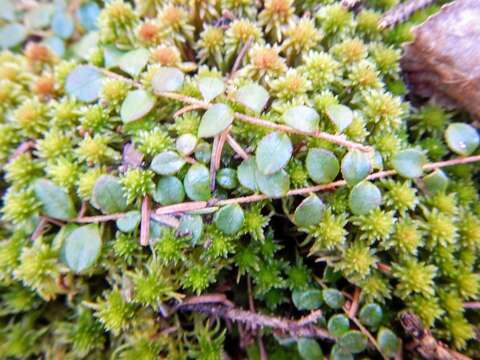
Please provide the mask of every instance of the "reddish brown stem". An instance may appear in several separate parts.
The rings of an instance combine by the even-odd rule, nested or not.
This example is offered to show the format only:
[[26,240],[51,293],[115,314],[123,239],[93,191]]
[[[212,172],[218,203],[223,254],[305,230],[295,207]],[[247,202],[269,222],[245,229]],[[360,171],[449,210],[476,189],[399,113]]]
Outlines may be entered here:
[[212,296],[206,295],[187,299],[176,307],[177,311],[189,311],[205,313],[211,316],[218,317],[246,324],[254,329],[265,327],[271,328],[282,334],[297,337],[314,337],[332,341],[336,340],[326,330],[310,324],[305,325],[297,320],[286,319],[262,314],[237,308],[221,294],[215,294]]
[[383,29],[387,28],[402,22],[406,20],[415,12],[433,3],[436,0],[408,0],[399,4],[387,12],[383,15],[379,22],[379,28]]
[[464,304],[464,308],[467,309],[480,309],[480,302],[465,302]]
[[227,141],[231,148],[244,160],[248,159],[250,157],[249,156],[238,143],[229,133],[227,136]]
[[42,235],[44,230],[48,223],[48,221],[46,218],[42,217],[39,222],[37,226],[31,236],[31,240],[34,241]]
[[114,214],[91,216],[81,217],[73,219],[72,222],[79,223],[98,223],[110,221],[115,220],[117,220],[121,218],[126,215],[123,213],[116,213]]
[[141,212],[141,216],[140,239],[140,243],[142,246],[146,246],[149,244],[150,230],[150,212],[151,214],[150,198],[147,196],[145,196],[142,202]]

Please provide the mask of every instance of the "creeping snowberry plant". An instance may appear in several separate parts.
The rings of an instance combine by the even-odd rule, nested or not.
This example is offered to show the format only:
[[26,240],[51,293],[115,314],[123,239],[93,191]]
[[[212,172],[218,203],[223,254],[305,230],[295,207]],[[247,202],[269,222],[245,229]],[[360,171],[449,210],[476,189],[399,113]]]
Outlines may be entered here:
[[454,357],[454,349],[476,358],[480,355],[474,334],[478,319],[480,223],[478,188],[479,134],[464,114],[447,111],[431,102],[416,108],[405,100],[406,90],[399,73],[400,44],[409,38],[406,24],[383,31],[377,26],[383,12],[398,1],[365,1],[349,10],[347,2],[275,0],[220,0],[210,1],[164,0],[43,2],[6,0],[2,2],[0,40],[0,162],[2,166],[0,242],[0,351],[2,358],[91,359],[267,359],[321,359],[352,359],[359,356],[410,358],[408,341],[418,341],[411,325],[423,326],[428,340]]

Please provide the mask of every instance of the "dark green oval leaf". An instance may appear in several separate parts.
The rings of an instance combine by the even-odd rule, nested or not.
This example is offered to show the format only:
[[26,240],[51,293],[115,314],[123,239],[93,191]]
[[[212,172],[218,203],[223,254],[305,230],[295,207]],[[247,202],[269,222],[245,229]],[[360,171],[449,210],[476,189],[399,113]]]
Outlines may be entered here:
[[303,200],[296,209],[294,213],[294,219],[297,226],[302,227],[307,227],[318,224],[320,222],[325,206],[320,198],[313,194]]
[[321,305],[323,301],[322,294],[321,290],[315,289],[311,289],[309,290],[295,290],[292,294],[292,300],[294,304],[298,310],[311,310],[318,309]]
[[66,262],[69,268],[78,273],[82,272],[92,266],[97,260],[101,252],[102,242],[97,224],[90,224],[79,227],[71,232],[65,240],[63,245],[65,250],[64,253]]
[[201,216],[197,215],[183,215],[180,220],[180,224],[177,231],[178,236],[186,236],[191,238],[192,245],[196,245],[201,238],[203,233],[203,221]]
[[3,49],[11,48],[20,44],[26,39],[27,35],[27,31],[25,27],[21,24],[17,23],[10,23],[12,24],[7,24],[1,27],[0,28],[0,47]]
[[201,164],[198,163],[191,166],[188,171],[184,179],[184,185],[185,191],[188,197],[193,200],[198,201],[205,201],[209,199],[211,195],[210,186],[210,176],[208,168]]
[[198,139],[195,135],[191,134],[184,134],[180,136],[179,136],[176,141],[176,148],[179,153],[185,156],[187,156],[193,153],[197,144]]
[[335,344],[332,348],[330,355],[331,360],[354,360],[354,359],[353,355],[349,352],[348,352],[343,349],[337,344]]
[[209,102],[219,95],[223,93],[225,89],[224,81],[220,78],[216,77],[203,77],[198,80],[198,86],[201,94],[206,102]]
[[353,113],[351,109],[346,106],[338,104],[332,104],[326,107],[326,112],[331,121],[334,123],[336,128],[338,132],[342,132],[350,125],[353,120]]
[[256,175],[256,182],[261,192],[271,198],[279,198],[287,194],[290,186],[290,179],[288,174],[282,169],[271,175],[263,175],[257,168]]
[[139,211],[135,210],[127,212],[123,217],[122,217],[116,221],[117,228],[121,231],[125,233],[133,232],[136,228],[137,229],[140,223],[141,219],[141,215]]
[[156,99],[150,94],[147,91],[140,89],[136,90],[130,91],[121,106],[120,115],[123,122],[126,123],[134,121],[140,119],[146,115],[151,111],[155,104]]
[[339,337],[346,333],[349,329],[350,327],[349,320],[345,315],[341,314],[338,314],[331,317],[328,322],[327,327],[330,334],[335,337]]
[[53,15],[52,21],[52,29],[54,33],[58,36],[63,39],[67,39],[71,37],[74,31],[74,25],[75,27],[74,21],[71,15],[66,12],[58,11]]
[[283,119],[286,124],[295,129],[302,131],[309,132],[313,132],[318,130],[319,118],[319,114],[312,108],[302,105],[288,109],[283,115]]
[[338,309],[342,308],[345,302],[345,298],[341,292],[335,289],[324,289],[323,292],[323,298],[326,304],[330,307],[334,309]]
[[402,176],[408,178],[415,178],[420,177],[423,173],[423,167],[426,163],[427,159],[424,153],[419,150],[413,149],[406,149],[394,154],[392,161],[393,168]]
[[383,316],[383,312],[381,307],[377,304],[371,303],[373,304],[367,304],[362,307],[359,313],[359,319],[363,324],[372,328],[376,328],[381,323]]
[[148,62],[149,57],[150,55],[149,51],[143,48],[139,48],[141,49],[136,49],[128,52],[122,55],[119,60],[118,64],[121,69],[133,77],[135,77],[140,74]]
[[81,5],[76,13],[80,23],[86,30],[91,31],[97,29],[97,18],[100,13],[100,9],[98,5],[94,2],[88,2]]
[[446,174],[440,169],[436,169],[436,170],[422,178],[424,182],[426,188],[429,193],[433,193],[442,192],[446,191],[449,183],[449,180]]
[[38,199],[41,203],[44,214],[50,217],[61,220],[67,220],[76,216],[76,212],[73,201],[68,193],[63,188],[56,185],[51,181],[44,179],[37,179],[33,186],[35,194]]
[[349,207],[353,214],[358,215],[363,215],[380,206],[382,200],[382,196],[380,191],[377,186],[369,182],[365,181],[360,183],[353,187],[350,193],[349,198]]
[[389,329],[385,328],[381,328],[377,335],[377,342],[379,347],[381,351],[385,356],[389,358],[393,358],[396,354],[400,343],[398,337]]
[[0,7],[2,10],[0,13],[0,19],[5,20],[11,22],[11,21],[15,20],[15,6],[13,2],[15,0],[0,0]]
[[163,175],[172,175],[178,172],[185,164],[185,160],[180,156],[176,153],[172,151],[165,151],[155,156],[151,163],[150,168],[158,174]]
[[244,213],[242,208],[237,204],[232,204],[223,207],[215,213],[214,220],[216,227],[224,233],[228,235],[232,235],[236,233],[240,230],[243,225],[244,219]]
[[157,185],[156,190],[153,195],[154,200],[162,205],[170,205],[179,203],[183,202],[185,197],[185,193],[182,182],[178,178],[174,176],[165,176],[160,179]]
[[321,348],[317,341],[313,339],[309,338],[301,338],[297,340],[297,348],[300,355],[303,360],[319,360],[323,359],[323,353]]
[[477,130],[472,126],[468,124],[462,123],[451,123],[448,127],[445,133],[445,137],[447,144],[452,151],[460,155],[467,156],[473,153],[477,148],[480,142],[480,138]]
[[259,143],[256,152],[256,157],[257,169],[264,175],[270,175],[282,169],[288,162],[292,156],[293,148],[290,138],[286,134],[278,132],[273,132],[263,137]]
[[238,179],[241,185],[248,189],[253,191],[257,191],[258,187],[256,181],[256,162],[254,157],[250,157],[242,162],[239,166],[237,171]]
[[365,350],[368,343],[368,339],[364,334],[359,331],[355,330],[351,330],[346,333],[339,338],[337,343],[341,349],[354,354],[359,353]]
[[319,184],[324,184],[328,183],[332,181],[336,178],[338,174],[340,169],[340,165],[337,159],[333,153],[329,151],[323,149],[317,148],[311,148],[308,152],[306,160],[306,168],[309,175],[311,179],[315,182]]
[[216,181],[222,188],[231,190],[236,189],[238,185],[237,174],[236,170],[231,168],[223,168],[217,172],[216,179]]
[[357,150],[351,150],[343,157],[341,165],[341,169],[344,180],[346,181],[348,185],[352,186],[358,183],[367,177],[372,167],[370,157],[368,153]]
[[210,108],[206,111],[202,118],[199,128],[198,132],[198,136],[204,138],[212,137],[218,134],[227,128],[233,121],[233,113],[229,106],[222,104],[215,104]]
[[251,85],[246,85],[237,90],[235,94],[236,101],[245,106],[256,113],[260,113],[263,109],[268,101],[269,97],[267,90],[261,86],[257,84],[249,84]]
[[170,67],[160,67],[153,76],[152,81],[152,86],[156,94],[159,94],[163,92],[173,92],[178,90],[182,87],[184,80],[184,73],[176,68]]
[[93,190],[92,201],[96,205],[106,214],[121,212],[125,211],[128,205],[126,196],[125,195],[121,184],[118,178],[110,175],[102,175],[96,182]]
[[81,101],[88,102],[92,102],[98,98],[102,85],[102,77],[99,71],[95,67],[88,65],[81,65],[76,67],[73,71],[69,73],[66,80],[65,89],[68,94],[69,95],[74,97]]

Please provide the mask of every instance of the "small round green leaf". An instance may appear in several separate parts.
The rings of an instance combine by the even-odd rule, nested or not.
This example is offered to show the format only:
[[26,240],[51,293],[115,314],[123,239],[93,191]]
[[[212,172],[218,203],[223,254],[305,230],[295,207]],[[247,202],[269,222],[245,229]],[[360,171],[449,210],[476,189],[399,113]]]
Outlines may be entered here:
[[322,293],[319,289],[311,289],[309,290],[295,290],[292,294],[292,300],[294,304],[298,310],[313,310],[319,308],[323,302]]
[[100,7],[94,2],[88,2],[82,4],[79,8],[76,14],[78,18],[80,23],[86,30],[91,31],[97,29],[97,19],[100,12]]
[[212,150],[212,146],[207,142],[202,141],[198,143],[196,147],[194,152],[196,160],[205,164],[209,162],[211,158]]
[[63,245],[65,250],[64,253],[66,262],[69,268],[78,273],[82,272],[92,266],[97,260],[101,252],[102,242],[97,224],[90,224],[79,227],[71,232],[69,236],[65,240]]
[[413,149],[406,149],[408,150],[403,150],[395,154],[392,159],[392,165],[395,170],[402,176],[408,178],[415,178],[420,177],[423,173],[423,167],[426,163],[427,159],[424,153],[419,150]]
[[256,175],[256,182],[261,192],[266,195],[270,198],[279,198],[284,196],[288,193],[290,185],[290,179],[288,174],[282,169],[273,174],[269,175],[263,175],[257,168]]
[[201,238],[203,233],[203,221],[201,216],[197,215],[183,215],[180,220],[180,224],[177,230],[177,236],[186,236],[191,238],[192,245],[196,245]]
[[236,189],[238,185],[237,172],[235,169],[229,168],[223,168],[217,172],[216,178],[216,182],[223,188],[231,190]]
[[158,174],[163,175],[172,175],[178,172],[185,164],[185,160],[180,156],[176,153],[172,151],[165,151],[155,156],[151,163],[150,168]]
[[445,137],[447,144],[452,151],[460,155],[467,156],[471,154],[476,150],[479,145],[480,141],[480,137],[477,130],[472,126],[468,124],[462,123],[451,123],[448,127],[445,133]]
[[125,72],[133,77],[135,77],[140,74],[148,62],[150,54],[148,50],[143,48],[139,48],[141,49],[136,49],[128,52],[124,54],[120,57],[118,65]]
[[137,229],[140,223],[141,219],[141,215],[139,211],[135,210],[127,212],[123,217],[122,217],[116,221],[117,228],[121,231],[125,233],[133,232],[136,228]]
[[178,178],[174,176],[165,176],[158,181],[156,189],[153,195],[154,200],[162,205],[170,205],[179,203],[183,202],[185,197],[185,193],[182,182]]
[[229,106],[222,104],[215,104],[205,112],[200,123],[198,134],[199,137],[204,138],[212,137],[218,134],[227,128],[233,121],[233,113]]
[[321,348],[317,341],[313,339],[309,338],[301,338],[297,340],[297,346],[298,352],[303,360],[319,360],[323,359],[323,353]]
[[176,148],[179,153],[185,156],[187,156],[193,153],[197,144],[198,139],[195,135],[191,134],[184,134],[180,136],[179,136],[176,141]]
[[358,215],[363,215],[380,206],[382,199],[381,191],[373,184],[369,182],[365,181],[360,183],[353,187],[350,193],[349,198],[349,207],[353,214]]
[[65,41],[56,36],[52,36],[47,38],[46,38],[41,42],[50,48],[58,57],[63,57],[65,53]]
[[319,114],[313,109],[306,106],[302,105],[288,109],[283,115],[283,120],[286,124],[295,129],[302,131],[309,132],[313,132],[318,130],[319,118]]
[[256,162],[254,156],[242,161],[237,170],[238,179],[241,185],[250,190],[255,191],[258,189],[256,178]]
[[184,179],[184,185],[185,191],[187,195],[191,200],[200,201],[205,201],[209,199],[211,195],[210,186],[210,176],[208,168],[201,164],[198,163],[191,166],[188,171]]
[[348,352],[343,349],[337,344],[335,344],[332,348],[330,355],[330,359],[333,360],[354,360],[354,359],[353,355],[349,352]]
[[217,228],[221,231],[227,235],[232,235],[236,233],[240,230],[243,225],[244,219],[244,213],[242,208],[237,204],[232,204],[223,207],[216,212],[213,221]]
[[120,49],[119,49],[114,45],[106,45],[103,47],[104,63],[106,68],[113,68],[118,66],[120,59],[124,53],[126,52]]
[[256,150],[256,157],[257,169],[264,175],[270,175],[277,172],[286,165],[292,156],[293,148],[290,138],[286,134],[278,132],[272,132],[261,139]]
[[0,7],[2,10],[0,13],[0,19],[8,21],[13,21],[15,18],[15,6],[13,0],[0,0]]
[[98,44],[99,40],[99,36],[98,32],[89,32],[81,38],[78,42],[74,43],[71,47],[75,56],[81,59],[88,61],[91,54],[92,50],[96,48]]
[[33,29],[39,29],[44,28],[50,25],[51,18],[55,9],[54,4],[40,4],[32,9],[26,13],[25,18],[25,23],[28,28]]
[[209,102],[219,95],[223,93],[225,89],[224,81],[220,78],[216,77],[203,77],[198,80],[198,86],[201,94],[206,102]]
[[436,169],[436,170],[429,174],[423,177],[423,181],[428,192],[431,193],[443,192],[446,191],[449,183],[449,180],[446,174],[440,169]]
[[67,76],[65,87],[67,94],[76,98],[81,101],[88,102],[93,102],[98,98],[102,85],[102,77],[99,71],[95,67],[88,65],[79,65],[71,72]]
[[325,206],[320,198],[313,194],[303,200],[296,209],[294,213],[294,220],[297,226],[302,227],[308,227],[319,223],[322,217]]
[[128,205],[126,197],[124,193],[123,188],[118,178],[110,175],[103,175],[98,178],[93,189],[92,202],[98,206],[104,213],[109,214],[125,211]]
[[27,35],[27,31],[25,27],[21,24],[17,23],[10,23],[12,24],[7,24],[1,27],[0,28],[0,47],[3,49],[11,48],[16,46],[22,43],[26,39]]
[[324,184],[328,183],[332,181],[336,178],[338,174],[340,169],[340,165],[337,159],[333,153],[327,150],[322,149],[318,148],[311,148],[308,152],[306,159],[306,168],[309,175],[311,179],[315,182],[319,184]]
[[345,302],[345,298],[341,292],[335,289],[329,288],[331,289],[324,289],[323,292],[323,298],[326,304],[333,309],[338,309],[342,308]]
[[355,330],[351,330],[343,335],[338,339],[337,343],[341,349],[347,352],[355,354],[363,351],[367,348],[368,341],[367,337],[362,332]]
[[75,207],[73,201],[68,193],[63,188],[56,185],[51,181],[44,179],[39,179],[34,182],[33,187],[36,196],[42,205],[42,209],[45,215],[49,216],[49,217],[61,220],[67,220],[74,217],[76,213]]
[[156,99],[150,94],[147,91],[140,89],[136,90],[130,91],[121,106],[120,115],[123,122],[126,123],[134,121],[140,119],[146,115],[151,111],[155,104]]
[[74,31],[75,26],[73,17],[66,12],[58,11],[53,15],[52,22],[52,31],[58,36],[63,39],[67,39],[71,37]]
[[249,84],[251,85],[246,85],[237,90],[235,97],[236,101],[248,108],[256,113],[260,113],[264,108],[269,99],[269,95],[267,91],[261,86],[257,84]]
[[344,179],[348,185],[352,186],[358,183],[367,177],[372,168],[370,156],[365,152],[357,150],[351,150],[343,157],[341,165],[341,171]]
[[367,304],[362,307],[359,313],[359,319],[363,324],[372,328],[376,328],[381,322],[383,317],[383,313],[382,308],[377,304],[373,303],[371,304]]
[[155,73],[152,78],[152,86],[156,94],[159,94],[163,92],[173,92],[178,90],[182,87],[184,80],[184,73],[176,68],[172,67],[160,67]]
[[349,330],[350,326],[349,320],[345,315],[341,314],[338,314],[331,317],[328,322],[327,327],[330,334],[335,337],[339,337],[346,333]]
[[400,344],[398,337],[389,329],[385,328],[381,328],[377,335],[377,342],[379,347],[381,351],[386,357],[390,358],[394,357],[397,352],[398,348]]
[[326,112],[330,120],[334,123],[336,128],[338,132],[342,132],[350,125],[353,120],[353,113],[351,109],[344,105],[336,104],[332,104],[326,107]]

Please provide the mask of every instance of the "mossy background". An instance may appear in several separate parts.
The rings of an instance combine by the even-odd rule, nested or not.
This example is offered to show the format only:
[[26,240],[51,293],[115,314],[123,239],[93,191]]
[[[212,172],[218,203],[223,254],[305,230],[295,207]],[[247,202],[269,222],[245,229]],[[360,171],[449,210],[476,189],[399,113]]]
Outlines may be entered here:
[[[136,85],[154,94],[153,76],[164,67],[180,69],[186,76],[178,93],[202,99],[197,80],[206,77],[222,78],[227,88],[211,102],[227,104],[235,111],[280,124],[286,110],[304,104],[319,113],[319,130],[333,134],[338,131],[326,112],[330,104],[344,104],[353,111],[353,120],[344,131],[346,139],[373,147],[383,161],[374,163],[373,170],[392,169],[392,159],[401,149],[420,148],[431,162],[456,157],[445,142],[444,132],[452,122],[471,122],[467,114],[445,110],[422,99],[410,99],[399,69],[402,42],[411,40],[410,27],[438,10],[441,2],[416,13],[410,20],[390,30],[378,30],[377,21],[397,0],[366,0],[353,12],[336,1],[250,0],[133,0],[106,1],[39,2],[31,8],[7,1],[0,34],[3,51],[0,56],[0,150],[2,202],[0,232],[0,357],[7,359],[183,359],[260,358],[262,343],[270,359],[319,358],[319,348],[332,359],[382,356],[373,346],[345,345],[344,331],[335,336],[339,343],[319,339],[313,343],[264,328],[259,330],[194,312],[172,311],[182,298],[221,292],[238,307],[249,308],[249,283],[256,311],[286,318],[298,318],[317,308],[324,312],[315,324],[332,332],[332,318],[345,313],[342,304],[351,302],[355,289],[360,289],[358,318],[381,345],[387,328],[397,335],[388,345],[406,337],[398,323],[398,312],[408,309],[416,313],[439,340],[474,358],[480,357],[476,334],[478,310],[464,309],[464,303],[479,300],[478,250],[480,243],[480,208],[478,204],[478,164],[453,166],[443,169],[449,180],[447,189],[436,193],[427,192],[422,178],[408,179],[397,176],[374,181],[382,194],[382,205],[363,215],[354,215],[349,206],[350,186],[317,194],[325,206],[318,223],[304,227],[295,225],[294,211],[304,198],[300,195],[243,204],[241,228],[229,235],[219,227],[214,214],[173,214],[188,228],[204,224],[199,237],[151,220],[148,247],[140,246],[140,211],[144,197],[152,198],[154,208],[167,204],[160,184],[166,177],[149,168],[154,157],[165,151],[178,151],[176,140],[187,133],[199,140],[181,168],[168,177],[178,191],[175,203],[196,200],[182,184],[192,166],[211,165],[212,138],[198,139],[198,129],[205,110],[196,109],[174,116],[185,104],[156,95],[154,108],[139,119],[126,123],[120,114],[123,102]],[[93,225],[103,242],[94,264],[77,273],[65,262],[65,240],[79,226],[77,216],[105,215],[93,193],[97,180],[107,173],[116,179],[125,212],[133,211],[134,225],[124,227],[114,220]],[[349,149],[319,138],[289,134],[295,151],[284,168],[291,190],[315,185],[306,167],[307,152],[314,147],[331,151],[340,161]],[[254,193],[236,175],[242,160],[232,147],[224,145],[215,191],[201,200],[234,198]],[[65,87],[69,74],[84,63],[107,71],[96,100],[88,103],[75,98]],[[229,133],[250,156],[270,129],[235,120]],[[256,82],[267,90],[271,98],[260,116],[234,100],[237,89]],[[67,218],[45,218],[45,200],[40,199],[35,186],[40,178],[49,180],[67,210]],[[121,65],[120,56],[139,48],[148,50],[148,62],[137,71],[126,71],[133,63]],[[22,24],[26,33],[17,43],[5,45],[10,24]],[[230,72],[244,45],[251,45],[234,75]],[[125,157],[125,144],[132,144],[140,162]],[[392,357],[397,349],[382,346],[383,357]],[[348,321],[347,333],[357,335],[358,326]],[[300,300],[308,294],[313,302]]]

